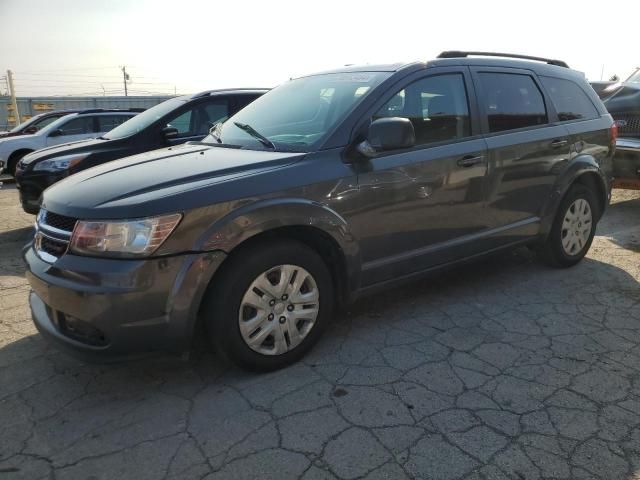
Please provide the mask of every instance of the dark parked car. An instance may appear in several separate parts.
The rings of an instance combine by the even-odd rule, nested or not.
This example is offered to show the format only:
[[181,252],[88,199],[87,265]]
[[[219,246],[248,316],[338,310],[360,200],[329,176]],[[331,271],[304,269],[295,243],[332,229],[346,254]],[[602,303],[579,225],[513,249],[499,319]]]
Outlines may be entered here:
[[56,120],[62,117],[80,111],[78,110],[63,110],[59,111],[54,111],[38,114],[23,122],[9,131],[5,132],[0,132],[0,138],[4,138],[13,136],[34,134],[44,127]]
[[0,138],[0,160],[4,162],[8,174],[15,175],[16,167],[19,161],[26,155],[37,150],[81,140],[98,137],[123,122],[131,118],[144,109],[132,108],[128,109],[87,109],[67,114],[45,125],[41,125],[37,131],[24,135],[18,135]]
[[52,184],[74,173],[112,160],[171,145],[176,145],[191,140],[202,140],[212,126],[232,115],[267,91],[266,89],[234,89],[209,91],[170,99],[147,110],[143,113],[115,128],[108,128],[105,135],[80,142],[67,143],[39,150],[23,157],[17,166],[15,174],[23,209],[28,213],[37,214],[42,192]]
[[137,155],[74,175],[45,191],[34,240],[24,251],[31,286],[30,303],[35,324],[44,335],[73,351],[108,357],[160,349],[186,350],[201,326],[223,354],[246,368],[276,369],[301,357],[318,339],[336,307],[359,296],[491,252],[523,244],[534,245],[543,260],[559,268],[574,265],[585,256],[610,197],[610,161],[614,151],[613,120],[582,74],[571,70],[562,62],[468,57],[466,52],[449,52],[428,63],[355,67],[294,79],[274,89],[211,131],[204,141]]
[[603,100],[605,106],[614,119],[618,129],[618,136],[616,152],[613,162],[614,187],[640,189],[640,68],[634,71],[626,80],[609,85],[599,94]]

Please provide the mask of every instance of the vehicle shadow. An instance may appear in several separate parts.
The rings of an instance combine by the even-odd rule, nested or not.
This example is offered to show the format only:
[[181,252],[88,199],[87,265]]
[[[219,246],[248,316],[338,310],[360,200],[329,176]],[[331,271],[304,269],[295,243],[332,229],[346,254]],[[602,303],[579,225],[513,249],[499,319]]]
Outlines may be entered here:
[[[426,318],[437,309],[465,305],[471,308],[480,303],[493,303],[508,298],[510,288],[515,295],[532,292],[544,301],[545,294],[553,296],[555,302],[575,302],[571,297],[579,292],[604,285],[635,302],[640,301],[640,291],[637,280],[624,270],[613,265],[588,258],[573,268],[564,270],[553,269],[538,263],[533,253],[524,247],[466,265],[371,296],[365,297],[335,315],[318,348],[322,351],[338,348],[347,336],[364,334],[372,329],[385,329],[390,322],[410,333],[417,326],[410,320],[419,314]],[[260,374],[241,371],[221,358],[201,343],[188,356],[173,354],[154,354],[140,359],[110,363],[87,363],[56,349],[36,334],[24,337],[0,348],[0,368],[14,366],[22,372],[16,377],[24,378],[32,371],[31,360],[38,359],[38,369],[42,371],[42,362],[51,364],[53,371],[66,373],[56,377],[55,390],[62,390],[76,383],[76,377],[81,374],[94,378],[107,376],[113,387],[123,392],[130,388],[138,389],[146,385],[152,391],[162,384],[163,388],[195,391],[207,384],[223,385],[258,377]],[[17,390],[10,385],[3,385],[0,399]]]

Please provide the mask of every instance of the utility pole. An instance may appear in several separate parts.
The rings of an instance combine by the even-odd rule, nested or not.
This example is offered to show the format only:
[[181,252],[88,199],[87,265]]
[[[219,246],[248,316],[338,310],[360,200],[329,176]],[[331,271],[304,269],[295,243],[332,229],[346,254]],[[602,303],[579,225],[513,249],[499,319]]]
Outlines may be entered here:
[[18,109],[15,89],[13,81],[13,74],[11,70],[7,70],[7,80],[10,92],[11,100],[13,107],[15,122],[16,127],[21,123],[20,119],[20,115]]
[[126,72],[126,66],[123,66],[122,68],[125,96],[128,96],[127,83],[128,79],[129,81],[129,76]]

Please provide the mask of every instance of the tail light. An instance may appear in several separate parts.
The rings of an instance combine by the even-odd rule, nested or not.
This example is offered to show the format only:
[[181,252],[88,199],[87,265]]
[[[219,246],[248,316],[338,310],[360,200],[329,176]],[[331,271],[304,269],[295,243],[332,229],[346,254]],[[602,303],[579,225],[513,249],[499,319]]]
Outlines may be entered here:
[[610,129],[610,136],[611,142],[613,145],[616,141],[618,137],[618,126],[616,122],[614,122]]

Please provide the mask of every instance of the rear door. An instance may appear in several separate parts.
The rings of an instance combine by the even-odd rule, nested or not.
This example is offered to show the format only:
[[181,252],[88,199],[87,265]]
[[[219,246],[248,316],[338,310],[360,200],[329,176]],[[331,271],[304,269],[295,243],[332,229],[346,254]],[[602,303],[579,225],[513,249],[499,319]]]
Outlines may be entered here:
[[452,68],[434,68],[412,75],[382,98],[371,113],[370,119],[385,117],[404,117],[412,121],[416,136],[416,146],[410,149],[382,152],[376,157],[359,166],[358,181],[362,208],[351,220],[355,234],[359,237],[363,264],[363,285],[367,285],[415,272],[474,253],[480,244],[471,240],[487,228],[484,207],[486,172],[486,144],[476,124],[477,112],[469,71],[466,67]]
[[511,68],[472,67],[473,77],[477,89],[483,129],[488,147],[487,216],[493,230],[494,246],[516,242],[539,232],[542,210],[556,180],[558,169],[569,160],[569,141],[567,128],[556,121],[555,111],[544,94],[538,79],[532,71]]
[[94,116],[90,115],[85,115],[83,116],[73,117],[53,131],[48,134],[46,141],[46,145],[49,146],[72,142],[89,138],[93,138],[99,136],[95,131],[94,120]]
[[[607,173],[611,175],[610,167],[606,161],[610,153],[610,118],[602,118],[594,103],[597,99],[592,99],[593,94],[584,89],[590,88],[586,80],[576,79],[560,78],[549,76],[539,76],[542,84],[554,105],[559,122],[566,126],[570,136],[571,158],[583,155],[593,156]],[[623,167],[618,156],[613,167]],[[636,169],[640,162],[636,161]],[[635,170],[632,171],[635,177]]]

